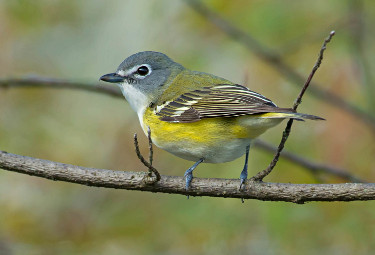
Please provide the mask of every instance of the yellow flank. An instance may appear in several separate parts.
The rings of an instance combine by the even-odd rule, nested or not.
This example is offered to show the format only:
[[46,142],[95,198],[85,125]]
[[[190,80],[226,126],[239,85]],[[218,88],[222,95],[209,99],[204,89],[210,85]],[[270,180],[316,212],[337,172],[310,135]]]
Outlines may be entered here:
[[237,138],[237,133],[241,133],[242,130],[234,130],[233,119],[224,120],[223,118],[207,119],[191,123],[174,123],[162,121],[154,113],[149,107],[144,114],[144,122],[143,129],[147,131],[147,127],[151,128],[153,141],[162,147],[166,143],[179,141],[184,142],[203,143],[209,146],[211,144],[217,142],[225,137],[226,139]]
[[292,113],[278,113],[268,112],[270,113],[265,113],[258,115],[253,115],[253,116],[265,118],[290,118],[294,116],[295,114],[291,112]]
[[234,139],[253,139],[265,132],[269,128],[281,122],[282,119],[273,119],[268,116],[262,119],[263,115],[267,115],[269,114],[250,115],[238,117],[224,118],[207,118],[196,122],[188,123],[177,123],[161,121],[151,108],[147,108],[143,117],[143,129],[146,134],[147,132],[147,127],[150,127],[152,134],[152,138],[155,144],[161,147],[169,143],[184,142],[191,144],[204,144],[208,146],[221,143],[224,148],[225,142]]

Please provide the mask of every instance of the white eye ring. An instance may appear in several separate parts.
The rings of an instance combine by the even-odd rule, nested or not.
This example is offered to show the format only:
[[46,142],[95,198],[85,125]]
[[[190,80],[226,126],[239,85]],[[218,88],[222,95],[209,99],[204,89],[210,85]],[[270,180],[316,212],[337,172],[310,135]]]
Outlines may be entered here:
[[[133,73],[135,78],[139,79],[143,79],[148,76],[152,73],[152,69],[150,65],[146,64],[144,64],[135,66],[131,69],[131,73]],[[143,74],[139,72],[146,71],[147,71],[147,73]],[[140,70],[142,69],[148,69],[146,70]]]
[[[142,65],[137,65],[126,71],[124,70],[118,70],[117,73],[118,75],[122,76],[126,76],[135,75],[133,76],[137,79],[143,79],[148,76],[152,73],[152,69],[150,65],[148,64],[140,64]],[[146,75],[142,75],[138,74],[138,69],[141,67],[146,67],[148,69],[148,73]]]

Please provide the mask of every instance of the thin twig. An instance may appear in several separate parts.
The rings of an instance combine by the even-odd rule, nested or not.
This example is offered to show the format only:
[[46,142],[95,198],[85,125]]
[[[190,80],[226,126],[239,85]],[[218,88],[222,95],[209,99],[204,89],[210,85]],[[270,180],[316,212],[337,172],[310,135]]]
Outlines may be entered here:
[[[202,1],[196,0],[185,0],[185,2],[191,6],[195,11],[201,15],[208,21],[215,25],[234,40],[243,44],[248,50],[252,52],[258,57],[266,62],[276,70],[293,82],[293,84],[299,85],[304,82],[305,78],[291,67],[282,59],[280,55],[273,50],[262,45],[253,37],[249,34],[241,30],[208,8]],[[312,95],[321,100],[336,107],[340,110],[345,111],[361,121],[371,128],[375,134],[375,117],[371,114],[358,107],[358,106],[347,101],[335,94],[334,94],[327,90],[322,89],[318,84],[314,84],[310,91]]]
[[[43,88],[69,89],[76,89],[81,90],[90,91],[107,95],[113,96],[116,98],[123,99],[123,96],[120,91],[115,89],[115,87],[105,87],[101,85],[89,84],[84,84],[78,83],[62,80],[57,80],[52,78],[38,77],[31,78],[5,79],[0,79],[0,88],[17,88],[21,87],[30,88],[38,87]],[[326,172],[330,174],[336,175],[354,182],[358,182],[354,176],[347,172],[341,173],[339,170],[336,174],[335,171],[328,171],[332,167],[328,165],[319,164],[319,168],[321,172]],[[300,161],[295,159],[299,157],[298,155],[289,152],[291,161],[307,169],[312,170],[308,166]],[[283,152],[280,156],[283,157]],[[276,152],[276,148],[274,151]],[[349,177],[347,178],[343,176]]]
[[153,145],[151,137],[151,130],[149,126],[148,129],[148,134],[149,150],[149,162],[152,167],[153,159]]
[[156,177],[156,181],[159,181],[161,177],[160,173],[158,172],[156,168],[153,167],[150,163],[146,161],[140,152],[138,143],[137,134],[134,134],[134,143],[137,156],[144,165],[148,168],[150,172],[154,173]]
[[293,109],[296,110],[302,100],[302,98],[310,83],[316,71],[317,71],[321,64],[323,57],[324,52],[326,49],[326,45],[330,42],[332,38],[335,34],[335,31],[331,31],[329,36],[325,39],[319,53],[318,58],[309,76],[295,102],[293,106]]
[[[289,136],[293,122],[293,119],[289,119],[286,127],[283,133],[283,135],[277,151],[273,159],[269,165],[266,169],[260,172],[253,177],[252,176],[252,180],[257,181],[262,181],[265,177],[271,173],[273,169],[276,165],[278,161],[280,154],[284,147],[285,143]],[[312,79],[315,73],[320,66],[323,58],[323,54],[326,49],[326,45],[330,42],[332,38],[335,34],[335,31],[331,31],[329,36],[325,39],[318,56],[318,58],[311,72],[302,89],[294,103],[293,107],[292,108],[296,111],[298,107],[302,100],[302,98]]]
[[23,87],[27,88],[38,87],[60,89],[80,89],[93,92],[104,94],[116,97],[123,97],[119,90],[114,87],[104,85],[88,83],[73,82],[65,80],[59,79],[51,78],[36,76],[27,76],[29,77],[20,78],[0,79],[0,88],[8,88],[12,87],[12,88],[16,87],[23,88]]
[[375,200],[375,183],[352,183],[330,184],[306,184],[274,183],[254,182],[250,185],[245,186],[243,190],[238,191],[239,179],[194,178],[194,184],[187,192],[185,188],[185,182],[183,177],[169,176],[161,176],[161,180],[151,185],[144,185],[144,173],[136,172],[107,170],[103,169],[88,168],[39,159],[17,155],[0,151],[0,168],[6,170],[40,177],[57,181],[61,181],[80,184],[90,186],[155,192],[187,195],[192,196],[201,196],[234,198],[255,199],[266,201],[282,201],[302,204],[309,201],[346,201]]

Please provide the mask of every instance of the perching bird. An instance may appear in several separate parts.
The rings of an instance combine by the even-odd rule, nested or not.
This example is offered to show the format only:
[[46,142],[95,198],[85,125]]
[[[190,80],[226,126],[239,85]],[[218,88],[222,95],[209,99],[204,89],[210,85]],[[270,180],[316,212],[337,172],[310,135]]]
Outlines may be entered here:
[[177,156],[187,160],[195,161],[194,165],[185,172],[186,184],[186,189],[189,188],[193,177],[192,172],[201,162],[212,163],[220,163],[234,160],[246,153],[245,164],[240,176],[241,186],[247,178],[248,157],[251,141],[263,133],[268,129],[275,126],[285,119],[302,119],[322,120],[323,118],[312,115],[297,113],[292,108],[280,108],[266,97],[247,88],[211,74],[189,70],[172,60],[164,54],[158,52],[146,51],[129,56],[122,62],[115,73],[103,75],[100,80],[112,83],[117,83],[126,99],[137,114],[143,130],[146,135],[149,127],[151,131],[153,144]]

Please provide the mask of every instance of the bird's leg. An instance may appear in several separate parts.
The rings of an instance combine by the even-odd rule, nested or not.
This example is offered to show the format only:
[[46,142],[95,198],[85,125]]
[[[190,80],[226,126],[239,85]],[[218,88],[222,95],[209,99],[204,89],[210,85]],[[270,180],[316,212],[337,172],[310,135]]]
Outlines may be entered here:
[[200,158],[202,159],[199,159],[196,163],[187,170],[186,171],[184,175],[184,176],[186,180],[186,190],[188,190],[190,186],[191,182],[193,178],[193,174],[192,173],[195,168],[201,163],[204,161],[204,158]]
[[250,145],[249,144],[246,148],[245,162],[244,167],[240,175],[240,191],[247,178],[248,174],[247,169],[248,171],[248,161]]

